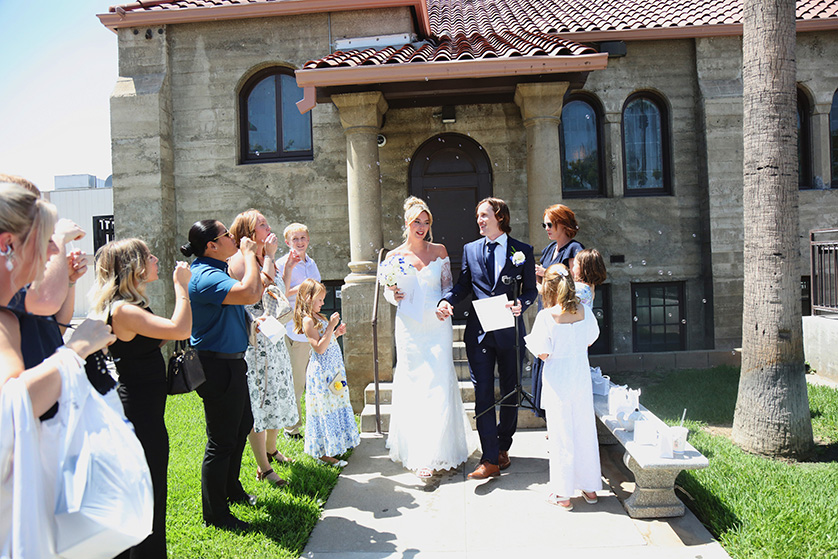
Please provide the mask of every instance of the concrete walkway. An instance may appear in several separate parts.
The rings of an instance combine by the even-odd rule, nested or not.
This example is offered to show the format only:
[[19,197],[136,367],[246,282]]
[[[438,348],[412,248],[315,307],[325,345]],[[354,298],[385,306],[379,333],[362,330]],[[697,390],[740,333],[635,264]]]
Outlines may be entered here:
[[459,471],[440,476],[426,484],[388,459],[384,436],[364,433],[361,444],[352,455],[326,505],[321,521],[316,526],[302,556],[311,559],[458,558],[490,558],[547,557],[635,559],[728,559],[727,555],[689,510],[682,518],[654,520],[631,520],[619,501],[633,489],[627,469],[622,465],[620,445],[601,447],[604,483],[596,505],[587,505],[581,497],[573,498],[574,509],[571,513],[546,503],[548,472],[544,430],[518,431],[510,454],[513,465],[498,478],[484,481],[468,480],[465,476],[477,465],[477,453]]

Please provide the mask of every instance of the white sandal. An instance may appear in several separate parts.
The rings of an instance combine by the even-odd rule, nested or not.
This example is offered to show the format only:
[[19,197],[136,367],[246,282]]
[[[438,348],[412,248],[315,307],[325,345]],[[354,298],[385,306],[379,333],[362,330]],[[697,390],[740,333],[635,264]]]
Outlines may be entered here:
[[573,507],[572,503],[569,498],[563,499],[557,495],[552,493],[548,496],[547,501],[548,503],[557,506],[562,509],[568,511],[572,511]]
[[[598,498],[596,492],[591,492],[581,491],[582,495],[586,502],[586,503],[591,504],[595,504],[598,502]],[[589,497],[589,495],[593,495],[593,498]]]
[[428,468],[421,468],[416,471],[416,476],[421,479],[428,479],[432,477],[433,477],[434,472],[432,469]]

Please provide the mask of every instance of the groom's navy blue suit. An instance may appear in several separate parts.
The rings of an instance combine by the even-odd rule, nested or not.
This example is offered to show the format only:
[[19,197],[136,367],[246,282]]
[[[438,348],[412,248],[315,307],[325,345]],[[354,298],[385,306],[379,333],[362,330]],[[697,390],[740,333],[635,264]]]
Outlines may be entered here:
[[[477,300],[503,294],[513,300],[513,285],[505,285],[502,280],[504,276],[515,278],[520,276],[522,313],[537,299],[537,293],[533,247],[508,236],[505,262],[494,283],[490,281],[486,263],[486,237],[464,245],[461,274],[453,289],[442,298],[454,306],[472,293]],[[483,329],[473,308],[468,315],[464,336],[471,377],[475,390],[475,410],[477,414],[494,406],[494,371],[496,362],[498,367],[501,395],[508,394],[514,390],[517,382],[515,331],[512,327],[483,334]],[[509,451],[517,425],[517,408],[504,406],[500,410],[500,422],[496,423],[496,414],[493,410],[478,418],[477,425],[483,454],[481,459],[497,466],[499,451]],[[522,318],[518,316],[521,358],[525,355],[523,336],[525,329]],[[517,266],[512,263],[511,257],[514,252],[521,252],[525,257],[524,262]]]

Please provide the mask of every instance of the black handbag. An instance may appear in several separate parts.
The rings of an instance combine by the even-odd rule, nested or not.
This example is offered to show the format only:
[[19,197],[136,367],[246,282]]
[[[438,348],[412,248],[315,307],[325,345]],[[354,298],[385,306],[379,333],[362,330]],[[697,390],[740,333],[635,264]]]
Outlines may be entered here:
[[190,346],[186,340],[175,341],[175,348],[168,362],[168,394],[172,395],[189,393],[205,382],[205,375],[196,350]]

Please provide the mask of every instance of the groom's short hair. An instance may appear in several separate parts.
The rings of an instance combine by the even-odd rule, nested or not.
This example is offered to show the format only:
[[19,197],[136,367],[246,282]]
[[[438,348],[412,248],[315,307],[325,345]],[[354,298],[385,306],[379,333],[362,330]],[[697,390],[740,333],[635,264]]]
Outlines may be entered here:
[[499,223],[500,230],[508,234],[511,232],[510,217],[509,209],[505,201],[499,198],[491,197],[487,197],[478,203],[475,210],[475,214],[477,213],[478,209],[482,204],[487,203],[492,207],[495,216]]

